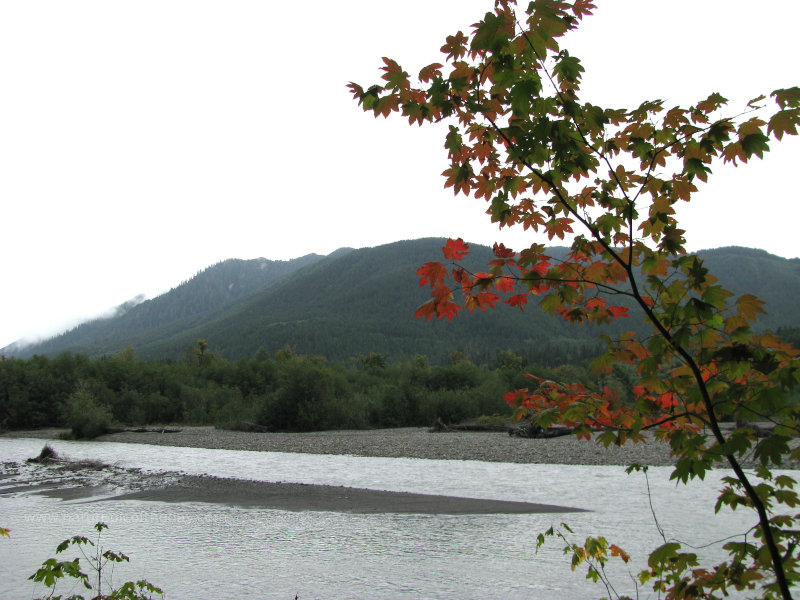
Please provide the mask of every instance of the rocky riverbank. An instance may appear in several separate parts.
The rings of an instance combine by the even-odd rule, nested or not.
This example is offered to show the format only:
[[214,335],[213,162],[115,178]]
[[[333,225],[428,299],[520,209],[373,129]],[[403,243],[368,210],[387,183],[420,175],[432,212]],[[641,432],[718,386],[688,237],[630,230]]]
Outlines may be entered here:
[[[579,440],[572,436],[542,439],[512,437],[503,432],[463,431],[431,432],[426,428],[406,428],[373,430],[331,431],[304,433],[261,433],[221,430],[210,427],[181,427],[179,431],[165,432],[154,430],[143,432],[122,432],[101,436],[97,441],[149,444],[171,446],[237,450],[388,457],[457,460],[470,460],[532,464],[606,465],[629,465],[635,463],[656,466],[665,466],[673,463],[668,445],[649,437],[645,443],[628,443],[623,446],[605,448],[593,441]],[[51,440],[59,434],[58,430],[43,430],[6,434],[16,437],[35,437]]]
[[[208,426],[172,426],[165,428],[151,427],[144,431],[126,431],[100,436],[97,441],[215,449],[365,456],[372,457],[436,459],[443,460],[470,460],[527,464],[601,465],[630,465],[669,466],[674,464],[669,445],[656,439],[650,434],[645,434],[645,441],[637,443],[629,442],[622,446],[603,447],[594,440],[580,440],[571,435],[544,439],[514,437],[500,431],[455,431],[433,432],[427,428],[405,428],[362,430],[325,431],[301,433],[270,433],[223,430]],[[30,437],[42,439],[58,439],[66,430],[60,429],[5,432],[0,437]],[[739,461],[747,468],[757,464],[748,456]],[[786,464],[786,468],[800,468],[800,465]]]

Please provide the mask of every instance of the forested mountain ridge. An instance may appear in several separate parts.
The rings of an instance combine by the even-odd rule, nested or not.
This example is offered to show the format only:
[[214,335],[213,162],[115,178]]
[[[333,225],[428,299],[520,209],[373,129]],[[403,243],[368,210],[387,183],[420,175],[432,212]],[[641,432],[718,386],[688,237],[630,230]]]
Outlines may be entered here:
[[746,293],[754,294],[767,303],[765,307],[767,314],[759,317],[759,323],[768,328],[776,328],[780,326],[800,326],[800,305],[798,301],[800,289],[800,258],[787,259],[770,254],[763,250],[740,247],[724,247],[715,249],[705,250],[699,253],[711,273],[717,277],[723,285],[737,296]]
[[[164,295],[134,307],[120,317],[87,324],[47,342],[26,349],[25,357],[35,353],[52,355],[65,350],[98,356],[118,353],[130,345],[142,359],[179,359],[199,339],[206,339],[212,352],[227,359],[248,358],[261,348],[271,354],[288,345],[300,353],[321,355],[339,361],[370,352],[384,353],[392,360],[424,354],[433,362],[443,363],[455,351],[485,365],[501,350],[512,349],[534,362],[553,364],[574,361],[594,353],[599,346],[596,326],[577,327],[540,312],[533,302],[524,312],[512,307],[464,316],[451,322],[430,322],[412,317],[417,306],[427,300],[429,289],[419,286],[416,271],[425,262],[440,259],[443,239],[420,239],[355,250],[338,251],[326,257],[305,257],[264,282],[258,261],[226,261],[210,268]],[[795,300],[800,292],[800,260],[776,257],[763,251],[736,247],[699,252],[711,272],[734,293],[753,293],[767,302],[767,314],[759,321],[762,328],[800,325]],[[492,253],[488,247],[473,246],[468,266],[483,271]],[[616,322],[609,331],[642,328],[642,322],[634,317]],[[565,249],[552,248],[552,254],[564,253]]]

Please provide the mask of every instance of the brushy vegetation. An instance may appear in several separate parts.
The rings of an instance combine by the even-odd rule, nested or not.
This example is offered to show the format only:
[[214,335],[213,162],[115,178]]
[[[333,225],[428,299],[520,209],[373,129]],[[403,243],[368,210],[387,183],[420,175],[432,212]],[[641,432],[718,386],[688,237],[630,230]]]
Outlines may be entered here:
[[202,340],[179,362],[141,361],[129,350],[113,357],[92,360],[85,356],[65,353],[53,358],[8,359],[0,361],[0,425],[10,429],[46,427],[70,427],[73,437],[81,439],[96,437],[112,427],[171,423],[285,431],[410,426],[428,426],[439,420],[448,424],[485,415],[507,418],[512,415],[503,397],[509,391],[529,384],[523,373],[534,373],[542,377],[579,380],[590,386],[615,385],[625,396],[628,378],[623,369],[599,381],[581,364],[547,368],[529,364],[519,355],[510,351],[498,352],[491,364],[479,366],[454,352],[447,364],[431,366],[423,355],[391,365],[386,356],[374,353],[352,358],[346,365],[328,361],[323,357],[298,355],[288,347],[271,356],[259,351],[252,359],[229,362],[215,355]]
[[[61,560],[50,558],[44,561],[41,566],[29,579],[48,588],[48,594],[42,598],[57,600],[64,596],[55,595],[57,584],[61,581],[74,580],[91,593],[89,597],[93,600],[151,600],[154,594],[162,597],[164,591],[145,580],[129,581],[115,588],[111,577],[114,565],[129,561],[129,557],[121,552],[106,549],[101,544],[101,534],[109,526],[99,521],[94,527],[97,533],[94,540],[81,536],[73,536],[59,544],[55,554],[61,554],[72,548],[77,549],[80,555],[70,560]],[[84,596],[72,593],[67,600],[84,600]]]

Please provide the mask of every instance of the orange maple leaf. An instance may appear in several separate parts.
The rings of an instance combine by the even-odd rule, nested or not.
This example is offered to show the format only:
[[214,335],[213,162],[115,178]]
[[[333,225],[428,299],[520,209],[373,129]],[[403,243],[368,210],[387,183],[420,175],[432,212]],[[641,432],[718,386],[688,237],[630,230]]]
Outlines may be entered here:
[[553,240],[553,237],[557,237],[562,240],[564,239],[566,233],[572,233],[573,231],[572,226],[571,228],[572,219],[565,217],[560,217],[562,218],[555,219],[545,223],[545,228],[547,232],[549,239]]
[[615,544],[611,544],[609,547],[612,556],[619,556],[626,564],[630,559],[630,555],[621,548]]
[[420,70],[418,77],[421,82],[427,82],[442,75],[441,69],[443,65],[439,63],[433,63],[425,67]]
[[446,53],[448,59],[457,59],[466,54],[466,43],[469,39],[460,31],[453,35],[446,37],[446,43],[441,48],[441,52]]
[[607,303],[605,299],[598,297],[593,297],[586,301],[585,305],[587,309],[592,310],[598,308],[605,307]]
[[740,316],[749,321],[754,320],[759,313],[764,314],[765,312],[762,307],[765,303],[753,295],[751,294],[744,294],[736,300],[737,311]]
[[576,0],[572,7],[573,13],[576,17],[581,18],[588,15],[591,15],[593,10],[597,8],[596,7],[591,0]]
[[384,96],[379,99],[376,104],[374,110],[375,117],[381,115],[387,118],[391,113],[399,110],[400,106],[400,98],[395,94],[389,94],[391,95]]
[[420,306],[415,312],[414,317],[417,318],[424,317],[428,322],[436,313],[436,308],[435,304],[433,300],[429,300]]
[[441,173],[446,177],[445,188],[453,187],[454,195],[460,191],[469,196],[471,187],[472,169],[469,163],[465,162],[460,165],[454,165]]
[[473,281],[473,286],[485,289],[489,287],[493,283],[495,278],[492,274],[483,272],[479,272],[474,274]]

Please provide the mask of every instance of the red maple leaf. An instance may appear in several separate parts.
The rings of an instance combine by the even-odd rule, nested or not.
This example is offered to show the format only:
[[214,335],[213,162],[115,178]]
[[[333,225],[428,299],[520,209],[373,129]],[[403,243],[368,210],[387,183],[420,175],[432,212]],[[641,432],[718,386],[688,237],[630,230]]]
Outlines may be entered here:
[[509,293],[513,291],[515,286],[515,281],[510,277],[504,276],[496,280],[495,285],[496,290],[501,293]]
[[495,243],[493,246],[493,251],[495,255],[499,258],[511,258],[515,256],[515,252],[512,250],[507,248],[501,243]]
[[491,274],[483,272],[479,272],[474,275],[473,282],[473,287],[477,287],[483,289],[485,289],[492,285],[492,284],[496,278]]
[[424,317],[428,322],[436,313],[436,308],[435,304],[433,300],[429,300],[420,306],[415,312],[414,317],[417,318]]
[[597,297],[588,299],[585,305],[587,309],[592,310],[602,307],[606,307],[606,302],[603,298]]
[[518,306],[521,310],[524,309],[524,305],[528,303],[528,298],[526,294],[517,294],[512,296],[505,301],[505,304],[512,306]]
[[468,254],[468,246],[461,237],[455,240],[449,238],[442,250],[444,257],[448,260],[458,261]]
[[432,298],[420,306],[415,312],[415,318],[424,317],[428,321],[434,316],[440,319],[445,317],[450,321],[462,307],[452,301],[453,294],[450,288],[440,283],[435,286],[431,294]]
[[617,319],[621,317],[628,317],[628,308],[621,306],[608,306],[608,311],[613,318]]
[[479,308],[483,311],[485,311],[489,308],[494,308],[496,303],[501,299],[494,293],[486,291],[482,291],[476,295],[470,296],[467,300],[467,306],[471,313],[475,308]]
[[441,284],[447,272],[447,271],[440,262],[428,262],[417,270],[416,272],[420,277],[420,287],[428,284],[432,287]]

